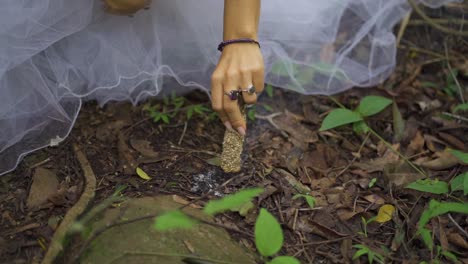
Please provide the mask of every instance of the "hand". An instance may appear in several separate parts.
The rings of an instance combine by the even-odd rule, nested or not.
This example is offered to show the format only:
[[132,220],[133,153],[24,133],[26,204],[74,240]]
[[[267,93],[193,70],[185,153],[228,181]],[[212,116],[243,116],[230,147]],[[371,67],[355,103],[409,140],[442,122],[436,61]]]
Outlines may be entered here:
[[151,0],[103,0],[106,12],[117,15],[132,15],[136,13],[138,11],[142,9],[147,9],[149,6]]
[[219,114],[220,118],[228,129],[235,128],[241,135],[245,135],[246,131],[246,123],[242,115],[239,107],[238,100],[232,100],[226,94],[233,90],[244,90],[253,84],[257,94],[250,94],[246,92],[242,92],[242,98],[246,104],[255,104],[257,101],[257,95],[264,90],[264,64],[262,55],[260,49],[257,45],[250,43],[234,43],[224,47],[223,52],[216,68],[212,75],[211,82],[212,106],[215,111]]

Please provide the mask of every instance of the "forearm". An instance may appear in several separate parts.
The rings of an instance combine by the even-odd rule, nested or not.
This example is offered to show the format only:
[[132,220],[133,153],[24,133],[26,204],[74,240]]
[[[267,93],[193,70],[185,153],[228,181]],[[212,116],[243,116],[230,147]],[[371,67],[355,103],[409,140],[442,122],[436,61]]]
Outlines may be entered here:
[[261,0],[224,0],[224,28],[223,39],[228,40],[240,38],[249,38],[257,40],[258,27],[260,14],[260,5]]

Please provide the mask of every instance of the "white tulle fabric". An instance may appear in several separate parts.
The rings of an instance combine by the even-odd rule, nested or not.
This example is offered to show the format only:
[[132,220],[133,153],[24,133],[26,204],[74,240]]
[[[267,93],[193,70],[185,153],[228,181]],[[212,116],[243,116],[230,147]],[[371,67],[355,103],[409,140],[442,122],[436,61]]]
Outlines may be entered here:
[[[84,100],[98,100],[101,105],[111,100],[128,100],[134,103],[172,87],[165,87],[163,79],[173,77],[188,90],[196,88],[208,91],[210,76],[220,56],[216,48],[222,37],[223,0],[154,0],[150,10],[137,13],[134,17],[120,17],[104,13],[99,0],[3,0],[0,9],[0,175],[14,169],[23,156],[32,151],[58,143],[68,135]],[[263,0],[261,22],[259,36],[265,61],[267,83],[306,94],[333,94],[355,86],[371,86],[385,79],[393,70],[395,63],[395,38],[392,32],[393,27],[410,9],[405,0]],[[444,0],[425,0],[426,4],[436,7],[448,1]]]

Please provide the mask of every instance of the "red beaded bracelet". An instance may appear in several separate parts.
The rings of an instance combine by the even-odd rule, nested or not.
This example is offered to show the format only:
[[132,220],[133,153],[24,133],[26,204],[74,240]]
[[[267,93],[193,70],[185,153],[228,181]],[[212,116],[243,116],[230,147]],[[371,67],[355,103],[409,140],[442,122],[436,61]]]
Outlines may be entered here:
[[241,39],[237,39],[227,40],[222,42],[218,45],[218,49],[221,53],[223,51],[224,47],[230,44],[237,43],[254,43],[258,45],[260,49],[260,45],[259,42],[253,39],[245,38],[239,38]]

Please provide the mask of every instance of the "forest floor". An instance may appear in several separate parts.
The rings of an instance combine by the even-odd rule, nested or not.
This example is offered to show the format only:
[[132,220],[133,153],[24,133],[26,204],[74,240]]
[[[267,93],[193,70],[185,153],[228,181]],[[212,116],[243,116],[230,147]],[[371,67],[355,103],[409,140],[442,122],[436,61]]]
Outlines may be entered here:
[[[468,98],[468,42],[464,39],[435,32],[428,25],[419,25],[413,21],[407,28],[398,51],[398,65],[393,75],[380,86],[372,88],[356,88],[334,96],[306,96],[274,88],[263,94],[255,112],[250,112],[241,173],[225,174],[219,167],[217,158],[222,149],[224,128],[211,113],[209,99],[199,92],[165,100],[153,99],[136,106],[125,103],[109,103],[102,109],[94,103],[85,104],[70,136],[58,146],[46,148],[26,157],[15,171],[0,178],[0,263],[37,263],[42,259],[59,222],[78,199],[84,187],[83,168],[77,159],[75,145],[79,148],[90,162],[97,184],[93,203],[97,204],[112,195],[118,187],[126,186],[121,193],[125,197],[139,197],[171,194],[200,205],[211,199],[251,187],[262,187],[267,191],[254,201],[255,208],[244,217],[235,212],[225,213],[217,217],[217,223],[252,234],[259,207],[265,208],[275,216],[282,225],[285,239],[281,254],[295,256],[304,263],[349,263],[357,251],[364,249],[368,253],[355,260],[367,264],[369,254],[374,254],[374,263],[382,256],[385,263],[456,262],[468,263],[468,217],[450,206],[457,203],[467,207],[467,198],[453,180],[461,174],[468,183],[468,111],[465,103]],[[324,131],[319,131],[327,114],[341,105],[354,110],[368,95],[387,97],[394,102],[378,113],[364,119],[372,132],[357,133],[351,124]],[[430,232],[432,251],[423,241],[419,223],[425,211],[433,213],[425,226]],[[255,251],[254,239],[240,233],[230,232],[239,242]],[[302,199],[292,199],[296,193],[308,194],[316,200],[313,208]],[[429,206],[431,201],[443,202],[442,214],[434,213]],[[149,180],[142,179],[134,172],[137,166],[150,176]],[[379,211],[386,204],[391,216],[387,220]],[[36,174],[47,174],[42,182],[32,180]],[[417,182],[415,189],[407,188],[411,182]],[[159,106],[150,112],[148,106]],[[159,114],[160,121],[152,121]],[[459,150],[457,156],[450,149]],[[189,119],[187,112],[194,112]]]

